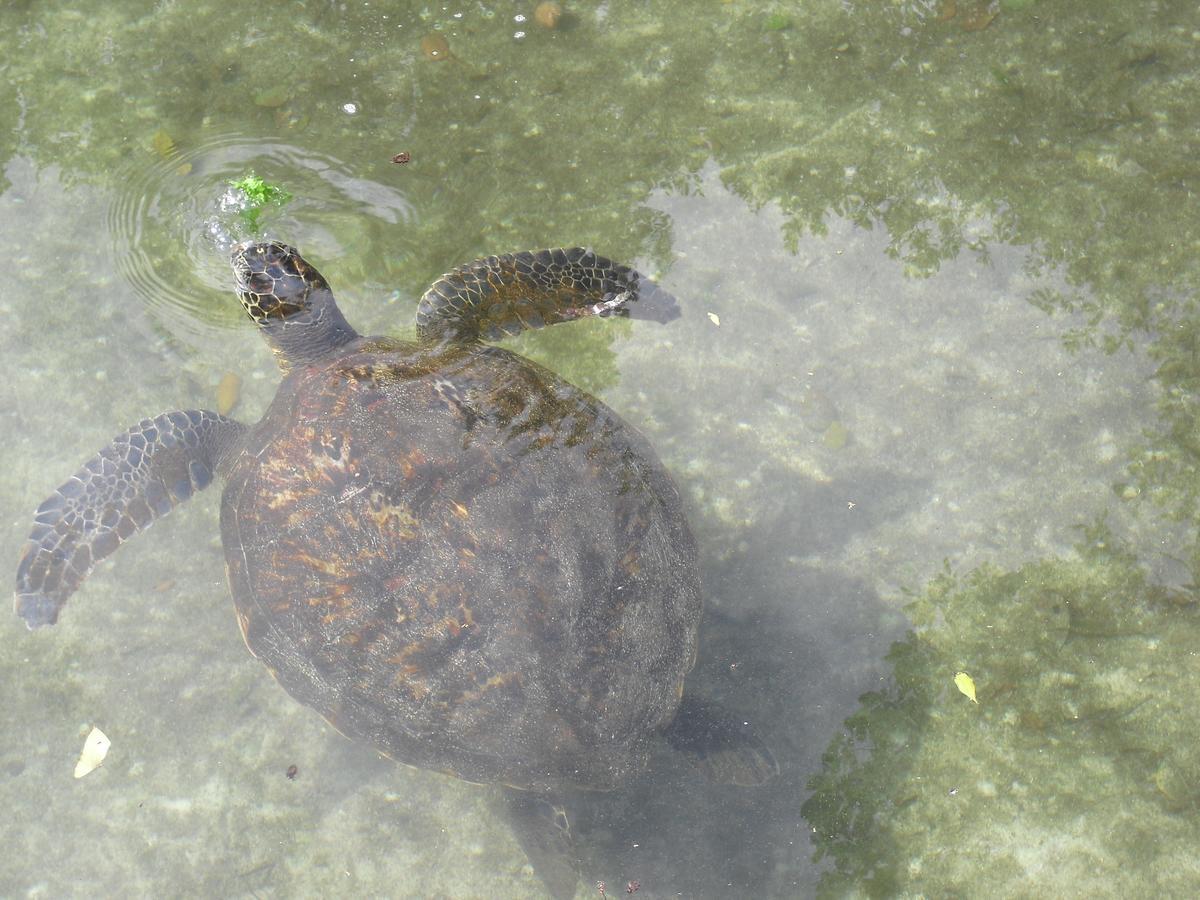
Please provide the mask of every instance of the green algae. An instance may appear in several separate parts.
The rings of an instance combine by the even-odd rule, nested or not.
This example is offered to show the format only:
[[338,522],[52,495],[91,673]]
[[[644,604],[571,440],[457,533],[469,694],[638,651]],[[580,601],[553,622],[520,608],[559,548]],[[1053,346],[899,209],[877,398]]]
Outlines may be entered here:
[[279,186],[268,183],[251,172],[230,182],[231,186],[244,194],[248,202],[257,208],[271,203],[280,204],[288,202],[292,195]]
[[245,199],[245,203],[239,212],[239,217],[249,230],[250,234],[259,234],[263,228],[261,220],[263,213],[270,207],[281,208],[292,200],[292,195],[280,186],[267,182],[252,172],[248,173],[229,182],[230,186],[241,193]]
[[825,446],[832,450],[840,450],[844,448],[849,438],[849,432],[845,425],[839,421],[835,421],[828,426],[822,435],[822,440]]
[[763,30],[770,32],[778,32],[783,31],[791,27],[791,20],[787,15],[780,13],[771,13],[763,20]]
[[[1147,350],[1158,365],[1154,376],[1160,387],[1157,402],[1157,421],[1145,429],[1143,442],[1133,454],[1127,469],[1128,480],[1113,484],[1118,496],[1142,496],[1176,521],[1194,521],[1200,512],[1200,292],[1171,301],[1170,327],[1164,324]],[[1196,551],[1191,560],[1193,572],[1200,572],[1200,551]]]
[[[994,896],[1018,896],[1032,883],[1046,896],[1144,894],[1155,885],[1162,895],[1183,896],[1200,890],[1200,868],[1185,862],[1200,833],[1194,814],[1200,802],[1200,731],[1192,701],[1200,675],[1200,613],[1194,597],[1150,584],[1136,558],[1101,526],[1090,529],[1075,558],[1034,561],[1010,572],[987,565],[962,576],[944,571],[907,606],[915,630],[888,653],[894,677],[885,689],[867,694],[823,756],[823,770],[809,783],[815,792],[802,810],[814,828],[818,854],[834,863],[821,882],[821,896],[948,896],[984,883]],[[976,682],[977,706],[953,687],[954,674],[965,668]]]

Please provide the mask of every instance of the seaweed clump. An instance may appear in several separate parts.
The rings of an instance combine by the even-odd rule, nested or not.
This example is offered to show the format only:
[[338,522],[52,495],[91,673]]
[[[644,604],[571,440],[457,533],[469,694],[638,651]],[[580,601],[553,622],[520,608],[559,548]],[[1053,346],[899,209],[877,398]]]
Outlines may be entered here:
[[[953,896],[984,888],[993,896],[1025,895],[1034,884],[1044,896],[1129,895],[1194,896],[1200,894],[1200,868],[1192,851],[1200,837],[1200,721],[1193,704],[1200,682],[1200,614],[1192,597],[1150,584],[1133,556],[1099,526],[1089,530],[1076,558],[1035,561],[1011,572],[987,566],[960,577],[947,569],[907,606],[915,629],[888,652],[895,673],[887,689],[867,694],[826,752],[803,812],[813,828],[818,858],[832,861],[819,883],[821,896]],[[954,687],[955,673],[968,672],[979,692],[976,705]]]
[[230,186],[242,195],[244,202],[238,213],[252,234],[260,233],[262,226],[260,221],[264,210],[270,206],[281,207],[289,203],[293,196],[280,186],[267,182],[252,172],[248,172],[240,178],[229,182]]

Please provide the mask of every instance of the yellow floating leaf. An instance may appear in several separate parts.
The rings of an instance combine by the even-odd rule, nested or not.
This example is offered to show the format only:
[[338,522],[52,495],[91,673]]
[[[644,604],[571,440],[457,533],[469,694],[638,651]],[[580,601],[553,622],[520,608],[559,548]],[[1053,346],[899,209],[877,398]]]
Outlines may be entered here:
[[160,130],[153,135],[151,142],[152,147],[159,157],[166,159],[176,155],[176,146],[174,141],[167,132]]
[[969,698],[972,702],[977,703],[975,684],[971,676],[964,672],[957,672],[954,677],[954,683],[960,692]]
[[237,405],[240,395],[241,378],[234,373],[226,372],[221,378],[217,388],[216,395],[217,411],[222,415],[226,415]]
[[707,315],[711,322],[716,326],[720,327],[720,319],[718,315],[714,313],[710,312]]
[[840,450],[846,445],[849,433],[847,428],[839,421],[833,421],[826,429],[822,438],[824,444],[831,450]]
[[99,728],[93,727],[85,740],[84,748],[74,770],[74,777],[78,779],[86,775],[101,765],[109,749],[111,742]]

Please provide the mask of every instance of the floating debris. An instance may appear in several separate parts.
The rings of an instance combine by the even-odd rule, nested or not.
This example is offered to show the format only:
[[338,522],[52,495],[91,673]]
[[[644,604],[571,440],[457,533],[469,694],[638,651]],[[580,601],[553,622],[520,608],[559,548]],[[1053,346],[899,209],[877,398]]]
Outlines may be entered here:
[[849,432],[845,425],[839,421],[832,421],[825,430],[822,436],[822,440],[826,447],[832,450],[840,450],[845,447],[849,437]]
[[153,136],[151,142],[152,148],[159,157],[165,159],[170,159],[176,156],[178,151],[175,142],[168,133],[160,129]]
[[283,85],[276,85],[259,91],[255,94],[254,101],[255,105],[264,108],[268,108],[272,109],[280,107],[287,103],[291,96],[287,87]]
[[563,15],[563,9],[560,3],[546,0],[537,5],[533,14],[534,21],[540,26],[549,30],[557,30]]
[[447,39],[442,33],[432,32],[422,37],[419,44],[421,52],[424,58],[432,61],[451,60],[463,69],[470,80],[481,80],[487,77],[487,70],[482,70],[456,56],[451,50]]
[[450,50],[447,39],[442,35],[436,32],[427,34],[420,39],[420,48],[423,55],[426,59],[437,61],[454,58]]
[[715,326],[720,327],[720,319],[718,315],[708,311],[707,315],[709,319]]
[[954,19],[963,31],[980,31],[987,27],[996,17],[999,11],[999,0],[966,0],[961,4],[956,0],[942,0],[934,19],[937,22],[946,22]]
[[956,16],[957,12],[957,4],[956,0],[943,0],[935,17],[935,21],[940,22],[948,21]]
[[971,676],[964,672],[959,671],[954,677],[954,683],[960,692],[966,696],[973,702],[979,704],[976,695],[975,684]]
[[841,421],[840,414],[836,406],[827,394],[810,382],[803,385],[801,390],[794,400],[800,421],[808,429],[824,437],[833,424]]
[[238,214],[253,234],[260,230],[260,218],[268,205],[283,206],[292,199],[292,195],[281,187],[267,182],[250,171],[240,178],[229,182],[230,186],[241,193],[245,199],[245,205]]
[[768,15],[764,21],[763,26],[764,30],[770,32],[780,32],[786,30],[791,27],[791,21],[788,16],[778,13],[774,13]]
[[101,765],[112,743],[98,727],[93,727],[85,740],[83,750],[74,770],[74,775],[76,779],[83,777]]
[[407,151],[402,151],[391,157],[391,162],[397,164],[406,164],[411,161],[411,154]]
[[303,131],[309,125],[309,118],[308,114],[289,105],[277,108],[274,112],[274,120],[278,128],[298,131]]
[[216,402],[218,414],[226,415],[236,406],[240,398],[241,378],[233,372],[226,372],[221,378],[216,391]]
[[965,31],[980,31],[988,27],[996,17],[998,9],[990,6],[978,7],[959,19],[960,27]]
[[[156,131],[151,140],[152,149],[161,158],[165,160],[173,160],[178,158],[180,154],[175,142],[168,133],[161,129]],[[184,176],[191,173],[193,166],[191,162],[181,161],[176,167],[175,171],[177,175]]]

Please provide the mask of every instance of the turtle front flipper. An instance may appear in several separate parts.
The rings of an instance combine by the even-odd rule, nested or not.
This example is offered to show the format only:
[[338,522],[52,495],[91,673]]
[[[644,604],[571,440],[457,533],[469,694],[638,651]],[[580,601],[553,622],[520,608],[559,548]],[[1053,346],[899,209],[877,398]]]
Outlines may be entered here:
[[620,316],[666,322],[680,316],[676,298],[636,271],[581,248],[551,249],[482,258],[459,267],[435,282],[421,298],[417,314],[418,333],[425,343],[458,342],[497,338],[589,316]]
[[34,526],[21,554],[16,577],[15,610],[31,629],[55,623],[62,607],[98,561],[110,555],[121,543],[210,483],[221,459],[237,442],[246,426],[207,410],[174,411],[143,421],[117,437],[91,459],[37,508]]
[[568,900],[574,896],[579,879],[579,863],[565,810],[557,798],[551,795],[506,787],[502,787],[502,793],[510,823],[534,870],[555,900]]
[[673,722],[668,727],[665,735],[671,747],[684,755],[712,782],[745,786],[756,786],[766,782],[779,773],[778,765],[771,751],[746,722],[715,705],[684,695]]

